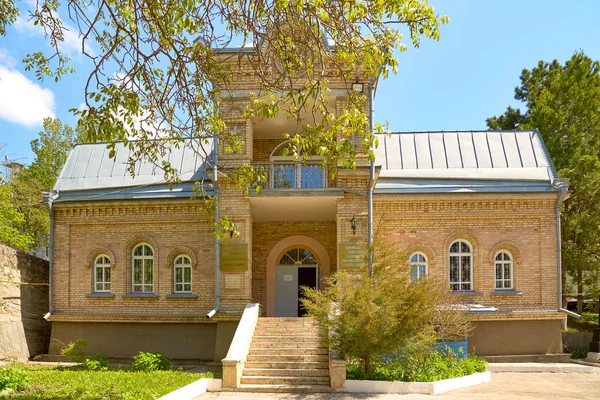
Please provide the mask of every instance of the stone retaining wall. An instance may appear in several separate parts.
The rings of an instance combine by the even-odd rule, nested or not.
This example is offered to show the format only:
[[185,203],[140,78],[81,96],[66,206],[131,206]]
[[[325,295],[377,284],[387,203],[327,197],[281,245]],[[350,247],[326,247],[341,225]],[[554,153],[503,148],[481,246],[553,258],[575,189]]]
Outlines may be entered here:
[[0,243],[0,360],[13,360],[24,361],[33,356],[47,352],[50,337],[51,325],[42,318],[49,310],[49,289],[48,285],[49,273],[49,262]]

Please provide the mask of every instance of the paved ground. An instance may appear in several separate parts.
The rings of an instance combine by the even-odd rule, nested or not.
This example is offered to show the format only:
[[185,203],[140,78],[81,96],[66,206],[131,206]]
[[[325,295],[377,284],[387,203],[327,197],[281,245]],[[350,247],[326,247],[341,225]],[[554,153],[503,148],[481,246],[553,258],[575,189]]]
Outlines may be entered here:
[[270,400],[293,399],[324,400],[348,400],[352,399],[405,400],[463,400],[467,399],[480,400],[512,399],[577,400],[600,400],[600,375],[592,374],[564,373],[493,373],[491,382],[468,388],[456,390],[448,393],[435,396],[423,395],[384,395],[348,394],[268,394],[246,393],[207,393],[197,398],[203,400],[249,400],[253,399]]

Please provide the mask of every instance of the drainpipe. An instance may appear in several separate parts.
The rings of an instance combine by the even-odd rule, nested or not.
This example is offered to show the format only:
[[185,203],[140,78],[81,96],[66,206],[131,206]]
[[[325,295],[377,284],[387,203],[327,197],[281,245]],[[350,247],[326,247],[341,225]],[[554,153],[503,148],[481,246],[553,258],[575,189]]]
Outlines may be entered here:
[[215,135],[213,141],[214,148],[213,163],[213,186],[215,202],[215,209],[214,218],[216,223],[215,226],[214,238],[215,258],[215,279],[216,301],[215,308],[205,315],[208,319],[212,318],[220,309],[221,305],[220,286],[220,248],[218,235],[219,225],[219,189],[217,181],[218,177],[217,165],[218,161],[218,135]]
[[558,190],[558,195],[555,207],[557,234],[557,270],[558,304],[558,310],[577,319],[581,318],[581,315],[568,310],[562,307],[562,251],[561,230],[561,220],[560,216],[561,210],[561,205],[568,197],[568,187],[569,179],[564,178],[562,179],[556,179],[553,183],[554,187]]
[[[370,168],[369,185],[367,194],[368,208],[368,265],[367,263],[369,275],[372,275],[373,271],[373,199],[373,194],[375,179],[375,168],[374,161],[370,159]],[[373,134],[374,128],[373,118],[374,112],[374,88],[376,77],[372,77],[369,83],[368,89],[369,91],[369,130],[371,134]]]
[[54,235],[54,215],[52,205],[53,201],[58,197],[58,193],[53,191],[44,191],[43,194],[44,201],[48,207],[49,211],[50,221],[49,251],[48,257],[49,265],[49,297],[48,302],[49,306],[49,310],[43,317],[46,321],[53,313],[53,249]]

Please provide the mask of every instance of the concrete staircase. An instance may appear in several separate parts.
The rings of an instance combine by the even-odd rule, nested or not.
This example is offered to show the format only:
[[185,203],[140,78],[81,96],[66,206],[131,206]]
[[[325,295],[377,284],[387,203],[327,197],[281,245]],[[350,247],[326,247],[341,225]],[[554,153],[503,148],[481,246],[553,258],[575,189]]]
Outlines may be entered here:
[[261,392],[291,392],[296,393],[331,392],[329,373],[329,358],[328,349],[322,346],[316,321],[310,318],[259,318],[242,374],[240,387],[236,391]]

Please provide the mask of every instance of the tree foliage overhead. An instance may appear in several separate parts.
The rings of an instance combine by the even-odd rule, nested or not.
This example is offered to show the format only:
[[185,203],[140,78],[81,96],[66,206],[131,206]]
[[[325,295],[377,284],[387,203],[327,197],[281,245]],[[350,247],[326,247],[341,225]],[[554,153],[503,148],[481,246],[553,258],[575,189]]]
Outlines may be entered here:
[[[46,31],[53,53],[34,52],[26,57],[27,68],[35,70],[39,78],[50,77],[57,79],[71,71],[68,59],[60,49],[68,24],[74,25],[81,36],[82,51],[94,64],[85,87],[86,111],[73,110],[83,117],[83,125],[88,140],[109,142],[109,148],[116,141],[124,141],[132,151],[132,160],[143,157],[157,163],[171,179],[175,170],[168,162],[159,161],[158,155],[187,138],[203,138],[224,132],[225,125],[219,111],[222,94],[230,90],[230,76],[216,60],[220,51],[235,44],[251,42],[256,50],[249,61],[262,87],[249,106],[245,117],[271,118],[275,111],[294,116],[307,106],[349,137],[353,134],[365,135],[367,144],[374,140],[364,130],[367,117],[363,108],[364,100],[352,102],[341,116],[327,109],[328,80],[324,77],[326,69],[333,67],[336,73],[352,82],[358,70],[368,77],[395,72],[398,62],[394,52],[406,50],[400,29],[406,30],[414,46],[418,46],[421,37],[439,39],[439,27],[449,19],[438,15],[426,0],[340,1],[310,0],[207,0],[162,0],[158,1],[126,0],[39,0],[27,15]],[[353,154],[346,141],[324,140],[319,143],[320,154],[332,158],[333,164]],[[8,11],[0,19],[0,34],[15,18],[15,0],[1,0],[0,5]],[[329,130],[323,123],[301,128],[312,133],[311,140],[316,140]],[[282,74],[272,74],[271,65],[276,61],[282,70]],[[159,143],[150,140],[157,137],[166,139]]]
[[[580,294],[587,277],[592,276],[591,272],[600,271],[600,63],[591,59],[582,52],[576,52],[564,65],[556,60],[549,62],[540,61],[535,68],[523,70],[520,79],[522,84],[515,89],[515,98],[524,103],[524,111],[508,107],[504,114],[486,119],[489,129],[538,129],[542,135],[559,176],[570,179],[569,187],[571,195],[563,206],[562,218],[563,264],[578,286]],[[588,290],[600,290],[600,282],[592,280],[588,282]]]

